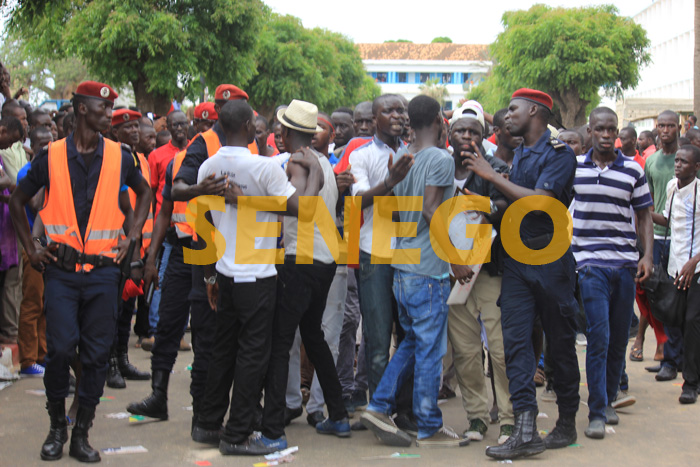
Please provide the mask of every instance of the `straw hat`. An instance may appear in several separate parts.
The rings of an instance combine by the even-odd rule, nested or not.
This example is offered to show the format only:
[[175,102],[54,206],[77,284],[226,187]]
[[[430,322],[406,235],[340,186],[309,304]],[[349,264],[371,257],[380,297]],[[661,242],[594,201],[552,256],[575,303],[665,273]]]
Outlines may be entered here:
[[318,114],[318,110],[317,106],[311,103],[294,99],[287,108],[280,109],[277,114],[277,118],[281,124],[291,129],[305,133],[313,134],[324,130],[317,124]]

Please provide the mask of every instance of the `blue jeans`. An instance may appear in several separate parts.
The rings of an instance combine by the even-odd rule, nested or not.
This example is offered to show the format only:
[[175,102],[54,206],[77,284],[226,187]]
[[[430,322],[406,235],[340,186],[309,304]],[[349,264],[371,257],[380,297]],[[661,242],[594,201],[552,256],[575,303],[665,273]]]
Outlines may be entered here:
[[631,268],[612,268],[585,266],[579,271],[578,278],[581,295],[588,323],[588,343],[586,351],[586,371],[589,396],[588,403],[590,420],[597,419],[605,419],[605,407],[614,399],[619,388],[633,310],[636,288],[634,280],[636,271]]
[[[149,312],[149,336],[153,336],[155,333],[159,319],[159,308],[161,297],[161,289],[159,288],[154,291]],[[165,271],[167,266],[169,257],[173,247],[166,241],[162,242],[163,252],[159,266],[158,276],[159,284],[162,285]]]
[[433,436],[442,426],[442,415],[437,403],[441,381],[442,359],[446,352],[447,342],[447,322],[448,308],[446,301],[450,291],[450,282],[448,278],[438,279],[428,276],[394,270],[393,289],[398,305],[399,319],[406,335],[387,366],[367,409],[389,415],[395,411],[397,394],[413,368],[415,376],[413,394],[413,411],[417,421],[419,440]]
[[[664,331],[668,339],[664,345],[664,358],[661,365],[673,368],[677,370],[682,369],[683,365],[682,346],[683,348],[683,335],[681,329],[664,325]],[[663,240],[654,240],[654,264],[659,264],[662,252],[663,251],[665,261],[663,266],[667,266],[668,262],[670,246],[670,240],[666,240],[665,245]]]
[[370,396],[373,394],[389,361],[389,356],[393,323],[393,309],[396,305],[392,290],[392,283],[394,276],[394,269],[388,264],[371,264],[370,255],[361,250],[360,255],[359,291],[360,309],[363,320],[363,334],[365,342],[365,352],[368,384]]

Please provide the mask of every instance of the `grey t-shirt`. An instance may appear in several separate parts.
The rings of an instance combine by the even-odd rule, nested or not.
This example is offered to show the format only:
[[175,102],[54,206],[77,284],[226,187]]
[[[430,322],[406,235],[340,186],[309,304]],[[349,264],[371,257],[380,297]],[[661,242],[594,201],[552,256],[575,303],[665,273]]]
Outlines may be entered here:
[[[436,147],[430,147],[422,150],[414,155],[414,163],[406,177],[393,188],[395,196],[424,196],[426,186],[445,187],[441,203],[451,198],[455,172],[454,161],[447,151]],[[404,249],[421,248],[420,264],[400,264],[392,263],[393,267],[402,271],[429,276],[441,276],[449,273],[449,264],[441,259],[435,254],[430,241],[429,226],[422,215],[422,211],[403,211],[399,213],[401,222],[417,222],[417,233],[415,237],[397,237],[396,249]],[[401,148],[397,154],[396,162],[408,152],[406,148]]]

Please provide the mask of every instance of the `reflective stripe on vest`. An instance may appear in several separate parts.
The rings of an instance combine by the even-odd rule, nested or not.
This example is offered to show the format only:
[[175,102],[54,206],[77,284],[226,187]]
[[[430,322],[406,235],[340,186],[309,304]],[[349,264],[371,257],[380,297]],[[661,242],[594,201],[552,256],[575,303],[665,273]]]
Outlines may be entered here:
[[[144,257],[150,245],[154,223],[152,206],[149,206],[148,215],[143,227],[142,234],[141,257]],[[150,187],[151,183],[150,176],[150,171],[148,162],[144,155],[140,153],[135,153],[139,160],[140,168],[142,175]],[[132,209],[135,209],[136,203],[136,194],[130,187],[128,190]]]
[[[44,207],[40,212],[49,242],[63,243],[85,254],[107,256],[112,258],[116,256],[116,247],[124,219],[124,215],[119,208],[122,154],[120,144],[104,139],[104,149],[100,174],[92,205],[84,241],[81,237],[74,207],[73,192],[69,169],[66,140],[63,139],[49,144],[48,156],[49,176],[49,185],[46,190]],[[92,265],[77,265],[75,270],[91,271]]]
[[[175,228],[178,238],[192,237],[197,239],[193,228],[186,220],[187,202],[180,202],[178,201],[173,203],[173,209],[171,221]],[[207,148],[208,157],[212,157],[221,147],[219,137],[212,128],[200,134],[204,140]],[[173,168],[172,173],[173,183],[183,163],[186,153],[186,149],[177,153],[173,161]]]

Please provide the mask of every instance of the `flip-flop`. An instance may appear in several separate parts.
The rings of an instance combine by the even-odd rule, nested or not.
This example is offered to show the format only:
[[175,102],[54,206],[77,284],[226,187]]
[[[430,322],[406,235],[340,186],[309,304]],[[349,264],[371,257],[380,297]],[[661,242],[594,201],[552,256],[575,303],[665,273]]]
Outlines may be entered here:
[[632,361],[639,362],[643,361],[643,350],[644,349],[635,347],[630,351],[629,358]]

